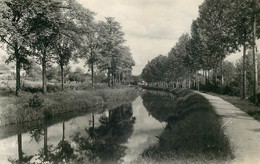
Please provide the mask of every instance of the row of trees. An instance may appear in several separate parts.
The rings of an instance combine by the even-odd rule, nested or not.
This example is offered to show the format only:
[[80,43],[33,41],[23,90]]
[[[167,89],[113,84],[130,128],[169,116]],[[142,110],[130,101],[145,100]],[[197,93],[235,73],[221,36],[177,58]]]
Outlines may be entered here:
[[34,59],[41,65],[42,75],[42,90],[45,94],[47,81],[46,74],[48,66],[52,63],[58,63],[61,73],[62,90],[64,83],[64,69],[69,63],[72,60],[84,59],[86,65],[90,68],[92,76],[92,86],[94,89],[94,71],[97,70],[107,72],[109,86],[114,85],[114,79],[123,74],[130,74],[134,62],[131,56],[130,49],[124,45],[125,40],[121,25],[111,17],[106,18],[105,21],[96,21],[94,18],[94,13],[82,6],[73,0],[2,0],[0,3],[0,41],[5,49],[9,56],[7,62],[16,61],[16,95],[18,95],[20,90],[20,69],[31,63],[28,59]]
[[246,54],[249,49],[252,53],[253,59],[253,70],[254,80],[253,95],[256,101],[256,95],[258,83],[257,73],[256,42],[256,38],[260,36],[260,1],[256,0],[206,0],[199,6],[199,17],[191,23],[191,34],[183,34],[175,45],[168,54],[168,56],[161,56],[157,57],[147,64],[143,70],[142,76],[147,82],[170,81],[180,81],[187,80],[190,86],[190,79],[198,76],[198,72],[203,70],[203,74],[208,78],[209,74],[212,74],[215,84],[217,84],[218,73],[220,75],[220,85],[224,86],[223,63],[226,56],[239,50],[243,47],[243,67],[242,98],[246,98]]

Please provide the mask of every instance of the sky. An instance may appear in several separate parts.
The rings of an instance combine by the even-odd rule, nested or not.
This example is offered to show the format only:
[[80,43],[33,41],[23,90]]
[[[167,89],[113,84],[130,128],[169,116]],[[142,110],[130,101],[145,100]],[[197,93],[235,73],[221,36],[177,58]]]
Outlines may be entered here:
[[[96,20],[103,20],[107,17],[115,17],[115,20],[121,24],[123,32],[125,33],[126,45],[130,47],[135,64],[133,68],[133,75],[139,75],[148,61],[161,54],[166,56],[168,53],[178,40],[179,37],[184,33],[189,33],[192,21],[198,17],[198,12],[199,6],[204,0],[76,0],[85,7],[96,13]],[[242,52],[227,56],[228,61],[234,62],[241,57]],[[72,64],[73,68],[79,67],[83,68],[83,61],[78,64]],[[0,49],[0,56],[5,53]],[[260,48],[260,40],[256,43]]]

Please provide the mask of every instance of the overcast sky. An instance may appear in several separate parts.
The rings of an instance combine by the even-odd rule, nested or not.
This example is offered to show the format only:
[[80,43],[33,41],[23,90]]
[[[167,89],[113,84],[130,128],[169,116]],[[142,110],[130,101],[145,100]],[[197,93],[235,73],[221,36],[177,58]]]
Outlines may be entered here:
[[127,40],[126,45],[130,47],[136,65],[133,69],[133,74],[136,75],[140,74],[143,68],[148,61],[160,54],[167,55],[167,54],[176,42],[182,33],[190,32],[190,27],[192,22],[198,15],[198,7],[204,0],[76,0],[85,7],[97,13],[96,20],[104,20],[105,17],[114,17],[122,25],[126,40]]
[[[146,63],[153,58],[161,54],[166,55],[175,44],[180,36],[184,33],[189,33],[192,20],[196,19],[198,15],[198,7],[204,0],[76,0],[85,7],[95,12],[97,20],[103,20],[107,17],[114,17],[122,25],[126,40],[127,40],[126,45],[130,47],[134,59],[136,64],[133,70],[133,74],[136,75],[140,74]],[[241,53],[230,55],[226,58],[230,61],[235,61],[241,57]],[[5,54],[4,52],[0,50],[0,54]],[[259,40],[256,44],[260,47]],[[73,67],[77,67],[79,64],[73,65]]]

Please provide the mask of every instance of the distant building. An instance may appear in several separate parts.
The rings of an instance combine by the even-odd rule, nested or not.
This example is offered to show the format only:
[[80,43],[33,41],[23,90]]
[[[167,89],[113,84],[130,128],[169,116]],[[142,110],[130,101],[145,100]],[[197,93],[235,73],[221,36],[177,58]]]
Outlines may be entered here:
[[[5,65],[4,64],[0,64],[0,77],[8,77],[9,76],[17,74],[16,73],[16,69],[13,67],[9,68]],[[21,76],[25,76],[26,75],[26,71],[22,69],[21,68],[20,74]]]

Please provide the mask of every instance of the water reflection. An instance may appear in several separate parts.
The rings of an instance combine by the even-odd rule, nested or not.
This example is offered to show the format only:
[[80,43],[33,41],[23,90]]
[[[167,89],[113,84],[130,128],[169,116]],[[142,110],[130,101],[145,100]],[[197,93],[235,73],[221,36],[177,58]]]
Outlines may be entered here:
[[155,136],[159,136],[165,127],[165,123],[161,123],[154,118],[147,111],[143,105],[141,97],[138,97],[134,102],[122,105],[114,109],[108,110],[102,113],[93,113],[79,116],[69,120],[64,120],[59,123],[47,123],[34,125],[30,131],[25,133],[17,132],[15,136],[8,137],[0,140],[0,163],[7,163],[7,161],[14,163],[43,163],[47,162],[54,163],[90,163],[120,163],[133,161],[150,145],[158,142],[158,138]]
[[170,116],[175,114],[176,102],[176,98],[173,94],[165,92],[159,91],[146,91],[146,93],[142,95],[143,103],[143,104],[149,113],[150,114],[155,118],[161,122],[166,122]]
[[104,114],[99,118],[100,126],[95,128],[94,120],[94,116],[92,122],[93,122],[92,127],[86,129],[88,135],[82,136],[77,135],[74,139],[81,153],[84,152],[85,156],[89,158],[90,161],[95,162],[109,162],[113,163],[122,162],[121,159],[125,154],[126,147],[122,144],[126,142],[133,132],[133,125],[135,122],[135,117],[133,117],[133,113],[131,104],[127,104],[117,108],[113,110],[108,110],[108,115]]

